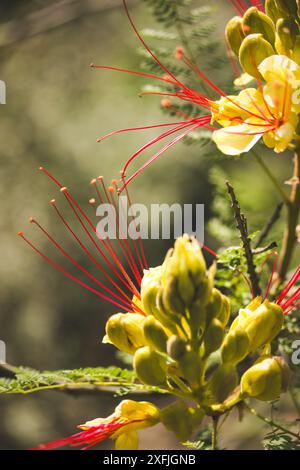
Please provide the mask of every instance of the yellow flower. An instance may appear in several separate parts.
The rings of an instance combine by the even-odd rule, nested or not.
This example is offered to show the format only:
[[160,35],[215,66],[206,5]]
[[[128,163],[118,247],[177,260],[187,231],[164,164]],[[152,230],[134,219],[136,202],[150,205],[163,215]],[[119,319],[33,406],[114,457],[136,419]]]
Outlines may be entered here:
[[95,445],[108,439],[115,440],[115,448],[118,450],[134,450],[138,448],[138,439],[137,430],[152,426],[158,423],[160,419],[160,411],[156,406],[148,402],[136,402],[132,400],[123,400],[116,408],[114,412],[106,418],[97,418],[78,426],[81,431],[68,437],[39,446],[34,450],[49,450],[67,446],[83,446],[81,450],[85,450]]
[[240,92],[238,96],[227,96],[214,103],[212,107],[213,120],[221,124],[224,128],[214,131],[213,140],[223,153],[229,155],[238,155],[249,151],[262,137],[266,146],[274,149],[278,153],[283,152],[294,138],[300,110],[300,101],[297,96],[300,85],[300,67],[290,59],[282,55],[274,55],[265,59],[259,66],[259,71],[265,82],[257,88],[247,88]]

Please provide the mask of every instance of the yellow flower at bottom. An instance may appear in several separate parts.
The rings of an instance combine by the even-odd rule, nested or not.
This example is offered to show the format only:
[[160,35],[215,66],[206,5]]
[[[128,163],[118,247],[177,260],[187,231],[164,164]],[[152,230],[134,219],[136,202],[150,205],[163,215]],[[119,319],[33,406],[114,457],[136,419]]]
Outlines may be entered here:
[[160,411],[156,406],[148,402],[136,402],[132,400],[123,400],[116,408],[113,414],[105,418],[97,418],[78,426],[82,431],[68,437],[39,446],[34,450],[48,450],[55,449],[66,446],[82,446],[83,450],[88,449],[93,446],[108,439],[112,439],[116,441],[114,446],[119,450],[134,450],[138,448],[138,439],[137,430],[152,426],[158,423],[160,419]]
[[299,119],[298,115],[300,111],[300,101],[297,97],[300,84],[300,67],[290,59],[282,55],[274,55],[265,59],[259,66],[259,71],[266,83],[256,88],[246,88],[237,96],[226,96],[212,105],[213,120],[221,124],[223,128],[215,131],[212,139],[223,153],[229,155],[238,155],[249,151],[263,137],[264,143],[278,153],[283,152],[294,138]]

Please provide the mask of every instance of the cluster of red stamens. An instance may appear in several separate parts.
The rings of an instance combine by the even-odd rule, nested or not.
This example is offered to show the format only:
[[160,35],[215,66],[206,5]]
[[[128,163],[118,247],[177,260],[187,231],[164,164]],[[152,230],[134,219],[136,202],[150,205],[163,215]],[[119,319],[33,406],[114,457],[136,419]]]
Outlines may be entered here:
[[[107,238],[100,237],[95,225],[87,214],[74,198],[68,189],[64,186],[44,168],[40,168],[58,187],[65,198],[74,215],[77,222],[86,239],[86,243],[76,231],[73,224],[68,222],[59,208],[55,199],[51,199],[50,204],[68,232],[90,261],[99,270],[109,283],[110,288],[74,259],[38,221],[31,217],[28,222],[35,225],[58,251],[90,281],[97,285],[96,289],[72,274],[64,267],[54,261],[44,253],[25,236],[24,232],[19,232],[19,234],[33,250],[47,262],[76,283],[125,311],[144,314],[140,307],[131,299],[133,295],[140,300],[140,285],[143,274],[143,270],[148,268],[146,257],[141,239],[133,240],[123,238],[117,229],[116,236],[117,250],[113,245],[113,241]],[[113,222],[120,228],[120,217],[119,208],[114,197],[117,190],[117,183],[115,179],[107,189],[103,177],[99,176],[90,182],[96,191],[96,198],[89,199],[90,205],[106,203],[112,204],[115,209],[116,218]],[[121,261],[120,251],[125,262]]]

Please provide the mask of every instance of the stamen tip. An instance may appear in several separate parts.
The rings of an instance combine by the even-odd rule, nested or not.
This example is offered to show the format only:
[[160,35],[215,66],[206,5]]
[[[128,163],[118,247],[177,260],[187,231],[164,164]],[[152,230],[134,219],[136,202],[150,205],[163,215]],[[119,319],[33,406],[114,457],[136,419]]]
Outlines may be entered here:
[[68,188],[66,187],[62,187],[61,189],[60,187],[60,192],[64,193],[68,191]]
[[91,185],[95,185],[97,183],[97,179],[96,178],[92,178],[94,179],[91,179],[90,183]]

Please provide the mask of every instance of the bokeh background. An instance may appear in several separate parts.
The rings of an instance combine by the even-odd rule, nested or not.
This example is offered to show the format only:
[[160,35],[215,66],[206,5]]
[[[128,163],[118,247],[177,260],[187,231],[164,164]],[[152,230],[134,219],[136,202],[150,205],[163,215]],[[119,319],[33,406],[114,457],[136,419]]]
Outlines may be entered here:
[[[112,65],[138,70],[140,59],[136,52],[137,40],[127,20],[119,0],[2,0],[0,7],[0,78],[7,84],[7,104],[0,106],[1,119],[0,132],[0,187],[1,227],[0,338],[7,344],[7,361],[12,364],[25,365],[42,370],[104,365],[120,363],[113,348],[101,344],[105,320],[115,309],[64,278],[35,255],[16,235],[20,229],[47,249],[47,244],[26,221],[33,215],[72,250],[72,243],[58,223],[48,203],[49,199],[57,195],[55,187],[36,169],[42,164],[69,187],[89,210],[87,200],[93,193],[88,181],[93,177],[103,173],[108,181],[116,176],[129,155],[156,132],[131,133],[97,144],[95,140],[113,129],[166,121],[159,108],[159,100],[152,97],[139,98],[138,93],[144,82],[140,77],[89,69],[89,63]],[[26,396],[2,396],[0,400],[0,449],[25,449],[42,442],[72,433],[76,424],[95,417],[110,414],[120,399],[107,395],[74,397],[58,392],[45,392]],[[200,147],[179,144],[160,159],[133,183],[131,191],[134,200],[143,203],[205,203],[206,223],[213,216],[212,205],[214,190],[208,174],[217,160],[203,156]],[[250,158],[242,163],[223,158],[217,164],[225,169],[236,188],[244,211],[248,214],[251,230],[260,229],[275,207],[278,197]],[[222,444],[231,448],[257,448],[259,444],[260,425],[251,418],[238,425],[235,415],[234,426],[229,425],[222,438]],[[172,435],[161,428],[142,432],[141,448],[178,448]],[[153,26],[154,22],[144,1],[128,1],[138,26],[142,28]],[[146,250],[152,265],[160,263],[166,250],[173,241],[146,242]],[[283,181],[291,176],[291,161],[281,157],[267,156],[268,161]],[[226,1],[218,1],[217,17],[220,42],[226,19],[233,14]],[[207,233],[205,242],[216,249],[218,242]],[[289,415],[289,400],[282,404]],[[166,402],[167,398],[157,398],[159,404]],[[220,83],[220,72],[213,78]],[[279,222],[277,230],[283,229]]]

